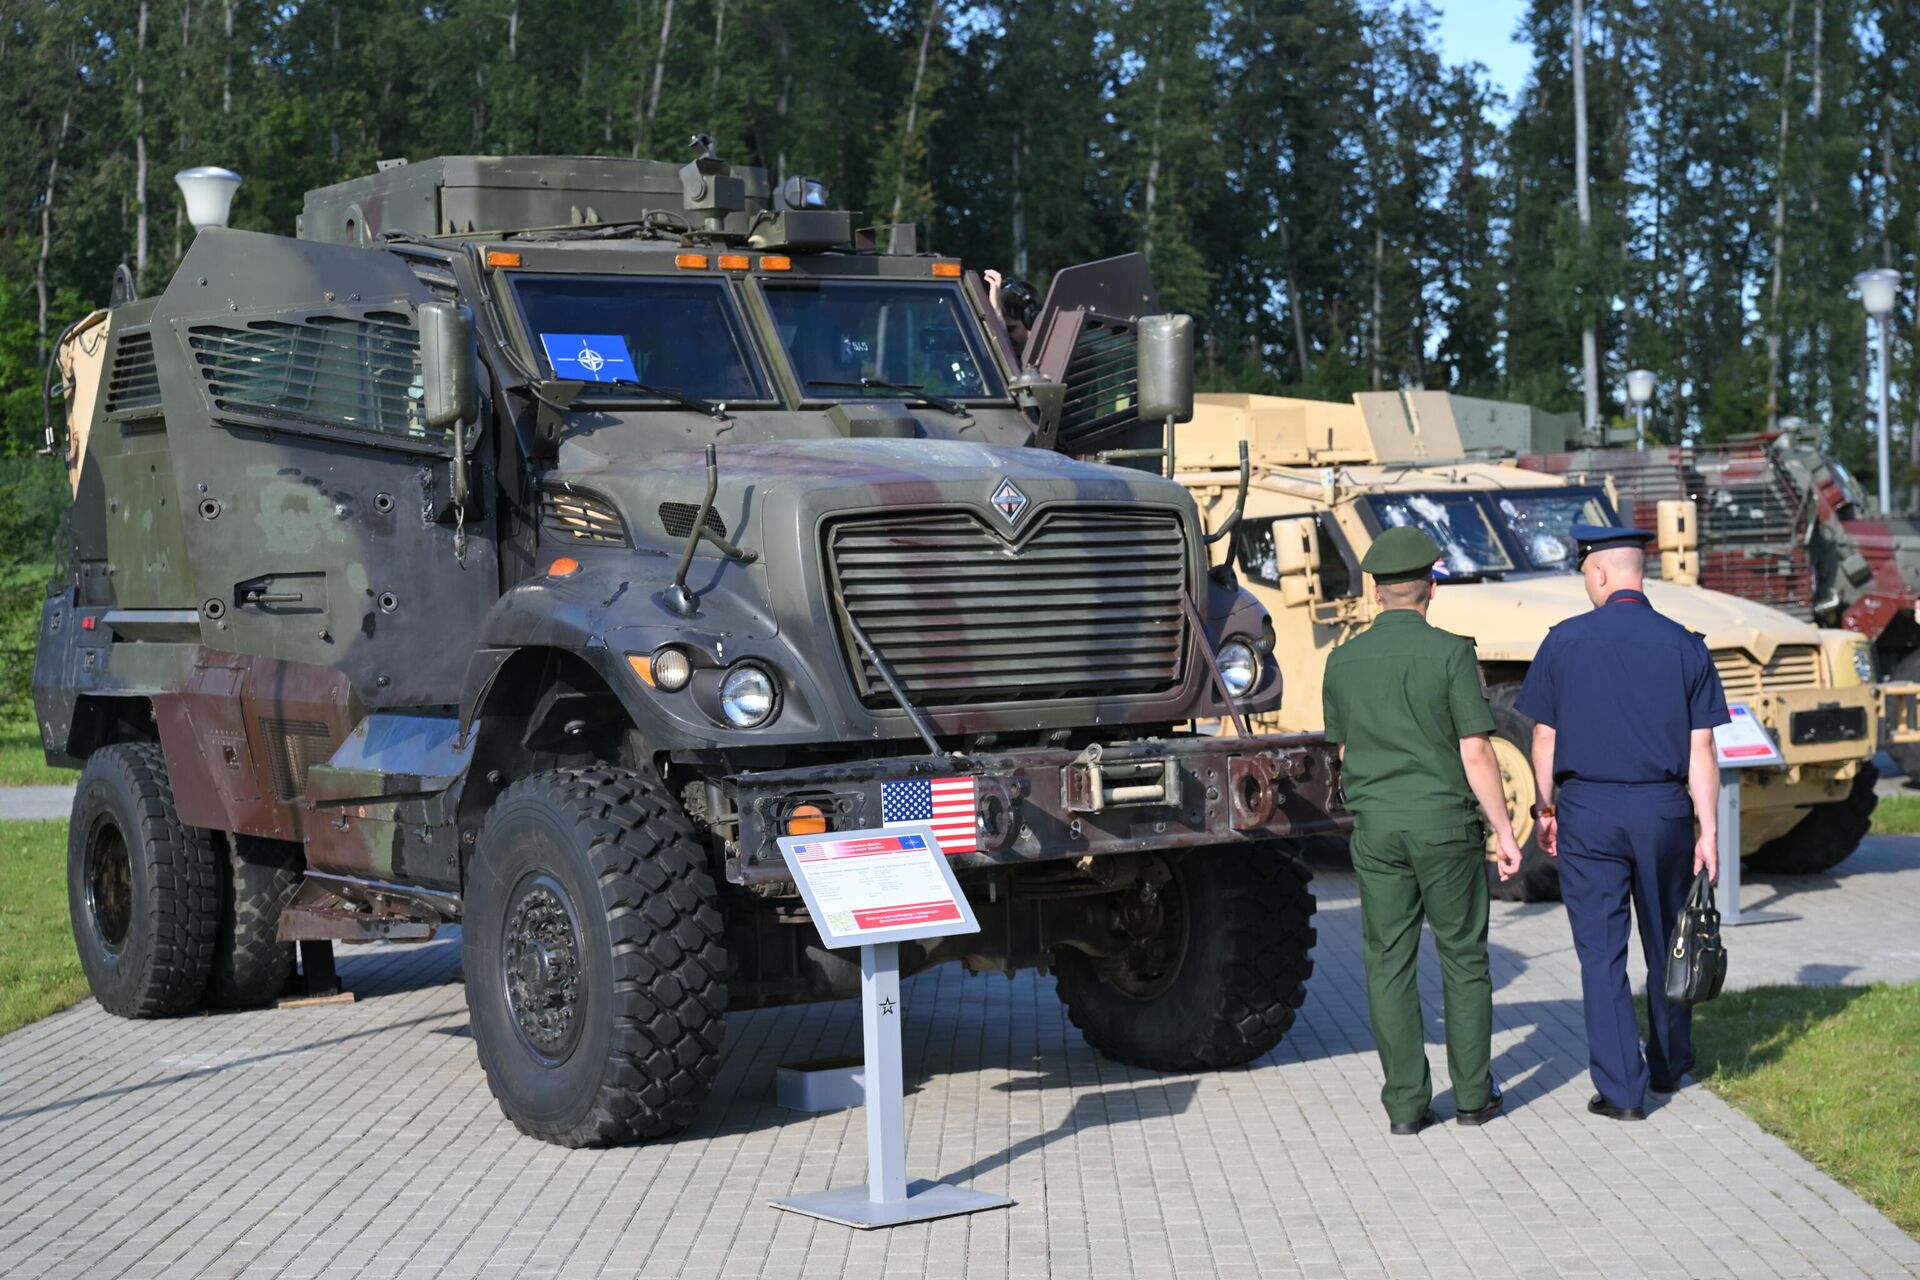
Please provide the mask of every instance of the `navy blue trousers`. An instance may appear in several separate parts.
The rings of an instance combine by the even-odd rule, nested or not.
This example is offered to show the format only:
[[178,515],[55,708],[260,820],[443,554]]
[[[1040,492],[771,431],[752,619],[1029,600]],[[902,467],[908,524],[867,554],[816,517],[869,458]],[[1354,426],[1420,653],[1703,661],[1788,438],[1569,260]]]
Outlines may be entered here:
[[[1601,1097],[1612,1106],[1642,1106],[1649,1076],[1671,1083],[1693,1066],[1690,1007],[1670,1005],[1665,996],[1666,956],[1672,930],[1692,886],[1694,830],[1690,800],[1681,786],[1619,786],[1568,781],[1561,787],[1558,807],[1561,886],[1581,972],[1592,1081]],[[1631,914],[1637,921],[1648,973],[1649,1036],[1643,1057],[1627,970]]]

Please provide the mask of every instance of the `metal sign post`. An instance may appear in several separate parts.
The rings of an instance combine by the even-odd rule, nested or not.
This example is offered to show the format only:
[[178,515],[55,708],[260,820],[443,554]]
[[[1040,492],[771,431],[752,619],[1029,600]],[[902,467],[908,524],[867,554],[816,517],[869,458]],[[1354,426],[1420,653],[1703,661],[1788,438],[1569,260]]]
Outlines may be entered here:
[[1744,704],[1730,705],[1731,723],[1715,730],[1716,757],[1721,771],[1716,809],[1719,868],[1716,901],[1723,927],[1791,920],[1799,917],[1783,912],[1742,912],[1740,904],[1741,874],[1741,770],[1748,767],[1784,765],[1784,759],[1770,735]]
[[878,830],[779,839],[779,844],[825,945],[831,948],[859,945],[864,1052],[863,1080],[868,1162],[867,1183],[772,1201],[774,1207],[864,1229],[889,1226],[1010,1206],[1013,1199],[926,1180],[907,1181],[905,1157],[904,1084],[900,1029],[899,942],[978,931],[977,923],[929,825],[914,824]]

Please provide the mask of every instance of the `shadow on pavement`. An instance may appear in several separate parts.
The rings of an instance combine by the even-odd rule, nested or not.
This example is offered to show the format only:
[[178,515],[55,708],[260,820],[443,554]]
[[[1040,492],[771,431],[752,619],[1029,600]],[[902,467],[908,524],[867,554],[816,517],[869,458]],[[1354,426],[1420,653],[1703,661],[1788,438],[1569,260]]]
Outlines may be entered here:
[[[1183,1077],[1166,1081],[1081,1094],[1068,1114],[1053,1129],[1022,1139],[998,1152],[985,1156],[962,1168],[941,1175],[936,1181],[963,1186],[1024,1156],[1040,1150],[1084,1128],[1106,1128],[1138,1121],[1176,1116],[1187,1111],[1197,1094],[1197,1082]],[[1030,1081],[1024,1079],[995,1087],[1005,1090],[1044,1088],[1050,1079],[1064,1083],[1064,1077],[1050,1075]]]
[[290,1057],[440,1020],[456,1014],[450,1012],[424,1015],[400,1022],[386,1024],[298,1045],[258,1053],[135,1084],[127,1085],[0,1114],[0,1124],[174,1085],[282,1058]]

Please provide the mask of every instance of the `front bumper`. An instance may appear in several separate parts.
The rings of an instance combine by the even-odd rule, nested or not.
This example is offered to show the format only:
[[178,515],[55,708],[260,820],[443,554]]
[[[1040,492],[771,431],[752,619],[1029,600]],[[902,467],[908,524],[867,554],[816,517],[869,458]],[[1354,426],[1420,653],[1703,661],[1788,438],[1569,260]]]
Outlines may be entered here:
[[[736,775],[725,780],[740,825],[726,865],[729,881],[751,886],[791,879],[776,843],[795,807],[809,804],[824,813],[832,831],[883,827],[883,800],[889,784],[971,779],[975,830],[947,853],[956,870],[1345,832],[1353,825],[1341,802],[1338,749],[1316,734],[1240,736],[1191,735],[1087,747],[1084,751],[1031,749],[952,758],[902,757]],[[895,791],[895,807],[912,798]]]
[[1882,694],[1879,686],[1834,687],[1766,691],[1751,708],[1778,745],[1789,767],[1833,764],[1870,758],[1880,745]]

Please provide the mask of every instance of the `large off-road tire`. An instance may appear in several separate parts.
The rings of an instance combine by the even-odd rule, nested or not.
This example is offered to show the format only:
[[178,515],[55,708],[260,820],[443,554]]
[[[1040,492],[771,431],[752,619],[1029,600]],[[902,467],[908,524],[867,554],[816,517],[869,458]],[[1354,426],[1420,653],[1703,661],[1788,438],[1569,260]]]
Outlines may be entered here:
[[88,758],[77,788],[69,830],[68,881],[70,915],[79,957],[93,995],[108,1012],[127,1018],[150,1018],[187,1011],[198,1003],[208,979],[220,916],[220,871],[208,832],[179,823],[162,750],[155,744],[125,743],[105,747]]
[[212,1008],[242,1008],[264,1004],[279,996],[293,968],[294,945],[277,940],[280,915],[297,890],[305,860],[298,844],[242,835],[227,836],[220,925],[204,1000]]
[[1879,774],[1872,762],[1863,762],[1846,799],[1814,807],[1793,829],[1761,846],[1743,862],[1745,867],[1766,874],[1809,875],[1824,873],[1846,859],[1858,846],[1871,827],[1871,816],[1877,802],[1875,787]]
[[[1920,744],[1890,745],[1887,751],[1907,780],[1907,787],[1920,786]],[[1911,681],[1920,680],[1920,650],[1916,650],[1903,657],[1893,669],[1892,678],[1897,681]]]
[[1133,940],[1119,956],[1102,960],[1064,946],[1053,953],[1057,987],[1069,1018],[1096,1051],[1119,1062],[1162,1071],[1216,1069],[1247,1063],[1270,1051],[1294,1022],[1312,972],[1314,896],[1308,886],[1312,874],[1289,845],[1270,843],[1193,851],[1160,864],[1165,880],[1148,894],[1145,878],[1118,896],[1113,905],[1115,935]]
[[1500,768],[1509,814],[1522,855],[1521,870],[1508,880],[1501,880],[1489,846],[1487,866],[1490,893],[1497,901],[1524,902],[1557,901],[1561,898],[1558,863],[1539,845],[1537,825],[1529,810],[1540,797],[1530,758],[1534,722],[1515,708],[1522,686],[1517,683],[1501,683],[1488,688],[1488,699],[1496,727],[1491,742]]
[[463,962],[472,1034],[490,1087],[505,1114],[523,1133],[572,1148],[667,1137],[693,1121],[718,1069],[727,1000],[722,916],[707,859],[683,813],[654,776],[610,766],[536,774],[507,788],[487,814],[469,872],[463,924]]

